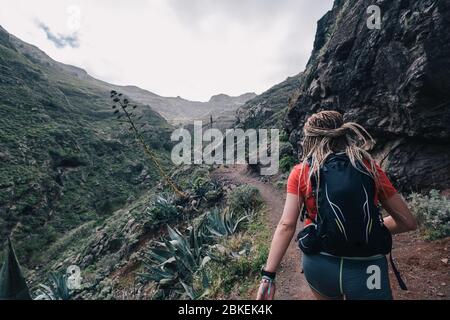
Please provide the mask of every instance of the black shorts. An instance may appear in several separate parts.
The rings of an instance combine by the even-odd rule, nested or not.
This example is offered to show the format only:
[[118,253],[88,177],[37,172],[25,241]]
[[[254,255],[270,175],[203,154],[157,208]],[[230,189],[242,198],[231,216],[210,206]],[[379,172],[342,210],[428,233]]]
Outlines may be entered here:
[[363,300],[392,300],[392,293],[390,285],[388,270],[388,263],[385,256],[380,256],[369,258],[353,258],[337,257],[325,254],[308,255],[303,254],[303,268],[306,279],[312,289],[325,298],[334,299]]

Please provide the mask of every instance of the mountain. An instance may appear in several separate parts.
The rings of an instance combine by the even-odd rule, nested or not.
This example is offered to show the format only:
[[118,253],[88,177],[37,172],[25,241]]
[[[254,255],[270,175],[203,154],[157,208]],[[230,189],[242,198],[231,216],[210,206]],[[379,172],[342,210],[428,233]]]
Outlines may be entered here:
[[[319,21],[312,55],[304,71],[293,86],[279,96],[279,90],[265,93],[249,102],[238,111],[240,125],[258,127],[275,122],[271,119],[278,113],[286,112],[285,120],[275,120],[289,132],[291,142],[301,155],[302,128],[306,120],[311,114],[323,110],[337,110],[344,113],[346,120],[358,122],[369,130],[378,142],[374,154],[386,169],[397,187],[404,191],[419,191],[433,188],[444,190],[449,188],[450,174],[450,35],[450,5],[449,1],[431,0],[412,1],[408,0],[376,2],[382,12],[382,26],[380,30],[368,28],[366,22],[369,17],[366,9],[375,3],[369,0],[336,0],[332,9]],[[278,96],[282,99],[272,102]],[[287,86],[285,82],[278,86]]]
[[201,120],[209,122],[211,116],[214,122],[214,127],[224,130],[233,127],[235,122],[237,110],[241,107],[248,101],[252,99],[257,96],[255,93],[248,93],[235,97],[231,97],[227,95],[223,94],[215,95],[208,101],[209,107],[211,111]]
[[[29,267],[40,263],[38,255],[63,234],[87,222],[99,223],[113,212],[155,185],[160,180],[155,167],[142,155],[141,148],[125,127],[120,127],[113,113],[109,93],[111,86],[94,79],[83,70],[56,62],[37,48],[21,41],[0,28],[0,237],[1,241],[11,234],[16,242],[19,259]],[[144,137],[163,161],[168,161],[171,144],[169,139],[171,128],[161,116],[150,108],[140,107],[139,111],[149,128]]]
[[236,110],[247,101],[256,96],[256,93],[247,93],[236,97],[232,97],[224,94],[214,96],[207,102],[190,101],[179,97],[164,97],[135,86],[121,86],[115,85],[96,79],[91,76],[83,69],[57,62],[53,60],[36,47],[24,43],[10,34],[11,41],[25,56],[29,57],[41,65],[52,69],[57,73],[61,73],[74,79],[78,79],[83,83],[102,91],[107,90],[115,90],[123,93],[136,102],[150,107],[161,115],[171,124],[189,123],[195,120],[204,120],[210,121],[210,115],[221,119],[213,119],[219,122],[221,127],[225,127],[231,124],[234,118]]
[[119,90],[134,100],[142,104],[151,106],[151,108],[160,114],[171,124],[180,124],[191,123],[195,120],[210,121],[210,116],[213,116],[213,120],[219,123],[219,127],[229,127],[232,125],[237,109],[243,105],[247,101],[256,96],[256,93],[247,93],[236,97],[232,97],[224,94],[214,96],[207,102],[190,101],[179,97],[163,97],[137,87],[130,86],[126,87],[118,87],[117,90]]

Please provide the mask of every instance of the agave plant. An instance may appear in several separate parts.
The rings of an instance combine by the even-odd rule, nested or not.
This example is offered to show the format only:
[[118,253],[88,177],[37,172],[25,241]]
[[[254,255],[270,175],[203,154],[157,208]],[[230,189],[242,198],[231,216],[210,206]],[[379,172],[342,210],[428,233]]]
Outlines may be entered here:
[[190,227],[188,236],[184,236],[177,230],[168,227],[169,238],[157,243],[157,246],[147,252],[145,260],[145,272],[139,275],[143,281],[155,281],[161,289],[175,290],[181,295],[185,295],[192,299],[199,296],[189,283],[192,283],[193,277],[201,273],[205,265],[211,260],[206,254],[207,248],[203,242],[202,236],[195,227]]
[[184,290],[184,292],[178,292],[182,295],[180,296],[185,296],[192,300],[198,300],[203,298],[209,294],[210,292],[210,281],[206,273],[203,268],[199,270],[198,275],[201,279],[201,287],[203,287],[199,290],[196,290],[193,285],[191,285],[187,284],[180,280],[180,282]]
[[211,180],[209,183],[209,190],[205,193],[204,197],[205,197],[207,201],[212,202],[216,202],[222,197],[223,193],[223,186],[221,182],[217,180]]
[[216,237],[224,237],[232,235],[236,233],[239,229],[240,225],[246,221],[250,220],[251,215],[247,214],[242,216],[237,215],[234,211],[225,210],[222,212],[217,208],[216,208],[206,215],[205,222],[203,226],[203,230],[205,230],[205,227],[209,236]]
[[150,223],[151,227],[155,227],[175,220],[180,217],[181,213],[173,203],[168,197],[158,196],[152,206],[146,209],[146,213],[147,213],[150,219]]
[[198,177],[192,182],[191,187],[195,195],[199,198],[204,198],[207,193],[210,189],[211,188],[210,181],[210,180],[205,177]]
[[193,191],[193,195],[198,199],[201,199],[209,201],[216,201],[222,196],[223,192],[222,184],[218,181],[214,179],[210,179],[209,177],[201,176],[196,178],[190,183],[190,187]]
[[70,290],[67,285],[67,276],[57,272],[52,272],[49,277],[50,283],[49,285],[42,284],[38,285],[41,287],[36,291],[37,297],[33,300],[70,300],[72,294]]
[[8,237],[6,254],[5,259],[3,265],[0,270],[0,300],[31,300],[31,298],[27,284],[20,267],[11,239]]

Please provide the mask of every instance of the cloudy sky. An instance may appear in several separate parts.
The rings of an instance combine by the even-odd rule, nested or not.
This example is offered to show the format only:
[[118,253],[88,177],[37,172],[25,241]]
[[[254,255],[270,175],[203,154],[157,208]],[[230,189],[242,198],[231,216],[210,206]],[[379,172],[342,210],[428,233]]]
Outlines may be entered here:
[[165,96],[181,96],[188,99],[205,101],[215,94],[222,93],[237,95],[251,91],[259,93],[303,70],[311,52],[318,19],[332,7],[332,0],[126,0],[0,0],[0,23],[6,30],[22,39],[39,47],[56,60],[84,68],[95,77],[116,84],[133,84]]

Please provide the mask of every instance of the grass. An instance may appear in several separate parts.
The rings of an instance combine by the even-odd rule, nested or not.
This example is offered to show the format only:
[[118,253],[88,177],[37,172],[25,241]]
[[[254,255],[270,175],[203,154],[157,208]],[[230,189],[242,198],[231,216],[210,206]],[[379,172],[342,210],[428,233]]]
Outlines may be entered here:
[[52,243],[48,249],[42,254],[36,262],[37,264],[47,263],[51,261],[63,260],[68,257],[74,252],[84,243],[85,239],[91,235],[97,224],[95,221],[90,221],[72,230]]

